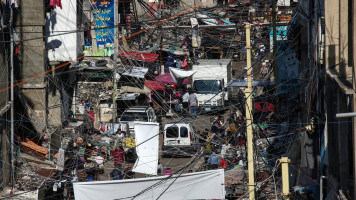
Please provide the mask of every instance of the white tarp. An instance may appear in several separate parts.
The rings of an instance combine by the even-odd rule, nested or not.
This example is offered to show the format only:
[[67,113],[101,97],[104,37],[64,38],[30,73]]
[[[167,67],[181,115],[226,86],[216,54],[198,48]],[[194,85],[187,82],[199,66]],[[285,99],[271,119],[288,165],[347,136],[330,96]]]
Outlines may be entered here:
[[181,86],[184,80],[184,78],[190,77],[191,76],[197,72],[198,71],[192,70],[186,70],[171,68],[170,66],[169,70],[175,84],[175,85],[180,86]]
[[199,24],[197,18],[190,18],[190,20],[192,28],[195,28],[193,27],[199,26]]
[[157,175],[158,160],[159,140],[159,123],[143,122],[136,122],[134,125],[135,138],[136,146],[136,152],[138,157],[132,171],[146,174]]
[[148,71],[148,68],[140,67],[135,67],[131,68],[125,71],[122,75],[135,77],[138,78],[144,78]]
[[77,56],[82,51],[83,33],[72,31],[77,29],[77,24],[78,20],[77,1],[67,0],[62,0],[61,2],[62,8],[58,7],[56,9],[52,10],[46,14],[46,18],[45,31],[47,37],[46,42],[46,51],[48,54],[48,61],[71,61],[77,58]]
[[173,175],[172,177],[166,176],[155,177],[113,181],[78,182],[73,184],[74,186],[74,194],[76,200],[95,200],[99,199],[103,200],[124,199],[133,199],[137,200],[150,199],[157,199],[160,195],[160,199],[178,200],[189,199],[225,199],[224,172],[223,168],[216,170],[212,170],[193,173],[182,174],[181,176],[177,175]]

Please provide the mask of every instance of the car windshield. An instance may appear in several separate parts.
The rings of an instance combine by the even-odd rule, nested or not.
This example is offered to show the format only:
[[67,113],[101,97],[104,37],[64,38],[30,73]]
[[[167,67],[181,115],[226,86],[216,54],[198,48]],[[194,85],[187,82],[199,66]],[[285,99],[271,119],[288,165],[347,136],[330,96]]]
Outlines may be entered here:
[[167,128],[166,129],[166,137],[169,138],[178,138],[178,127],[176,126],[172,126]]
[[217,80],[195,80],[194,83],[194,87],[197,92],[197,93],[201,93],[205,94],[212,93],[216,94],[220,92],[221,90],[221,81]]
[[148,122],[148,118],[147,113],[143,112],[142,113],[140,112],[124,112],[120,120],[121,121],[139,121]]

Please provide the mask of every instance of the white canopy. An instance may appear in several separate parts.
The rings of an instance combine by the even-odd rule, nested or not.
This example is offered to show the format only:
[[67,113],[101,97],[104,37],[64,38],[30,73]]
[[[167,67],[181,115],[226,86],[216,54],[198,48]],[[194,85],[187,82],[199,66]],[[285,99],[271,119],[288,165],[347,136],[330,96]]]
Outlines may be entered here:
[[132,171],[146,174],[157,175],[158,160],[159,138],[159,124],[150,122],[136,122],[134,125],[135,136],[136,148],[137,155],[138,157]]
[[198,71],[192,70],[185,70],[173,68],[170,67],[169,70],[175,84],[179,86],[181,86],[184,80],[184,78],[190,77],[191,76],[197,72]]
[[173,175],[172,177],[166,176],[132,179],[127,180],[109,181],[81,182],[74,183],[74,194],[76,200],[95,200],[99,199],[103,200],[126,199],[135,199],[139,200],[148,199],[157,199],[160,195],[160,199],[180,200],[187,199],[225,199],[224,172],[223,168],[222,169],[214,170],[179,175]]

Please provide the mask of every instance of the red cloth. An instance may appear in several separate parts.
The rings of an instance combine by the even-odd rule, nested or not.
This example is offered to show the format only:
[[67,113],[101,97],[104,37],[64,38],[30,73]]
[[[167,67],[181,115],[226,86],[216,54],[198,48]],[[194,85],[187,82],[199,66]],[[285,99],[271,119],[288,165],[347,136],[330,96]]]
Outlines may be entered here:
[[144,85],[148,88],[152,90],[165,90],[165,86],[162,85],[154,81],[149,80],[145,80]]
[[187,65],[188,64],[186,59],[185,58],[182,64],[182,66],[184,69]]
[[124,163],[124,152],[121,148],[120,150],[116,149],[113,151],[114,163],[115,164],[120,164]]
[[50,6],[53,11],[57,6],[61,8],[62,10],[62,7],[61,0],[50,0]]
[[119,54],[119,57],[128,58],[128,59],[144,61],[152,63],[159,57],[159,54],[154,54],[142,52],[130,51],[128,52],[121,52],[123,53]]
[[220,166],[224,169],[226,169],[227,164],[225,160],[223,159],[221,159],[220,162]]
[[94,111],[89,111],[90,120],[93,122],[95,121],[95,115]]
[[170,171],[172,170],[167,169],[164,173],[163,175],[172,175],[174,174]]

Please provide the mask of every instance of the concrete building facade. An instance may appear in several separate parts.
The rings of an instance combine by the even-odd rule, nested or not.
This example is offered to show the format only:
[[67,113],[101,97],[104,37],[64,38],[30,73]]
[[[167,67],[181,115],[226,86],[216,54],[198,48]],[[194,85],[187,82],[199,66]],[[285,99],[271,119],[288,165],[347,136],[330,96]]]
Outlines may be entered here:
[[[10,146],[8,142],[9,136],[8,122],[10,104],[9,99],[9,89],[4,91],[0,92],[0,153],[0,190],[6,186],[10,179],[10,159],[9,161],[10,156],[8,150]],[[9,52],[7,50],[9,46],[9,43],[1,42],[0,45],[0,88],[3,89],[9,87],[8,67],[7,56]],[[9,35],[4,33],[8,32],[8,27],[0,27],[0,41],[6,41]],[[4,2],[0,1],[1,6],[5,5]]]
[[[301,74],[299,78],[303,87],[300,93],[300,114],[301,124],[312,127],[314,133],[309,135],[309,139],[313,138],[312,148],[309,159],[315,160],[316,164],[311,171],[299,170],[299,176],[304,176],[312,179],[314,183],[308,183],[301,186],[305,187],[312,186],[316,188],[315,193],[321,199],[328,199],[343,198],[353,199],[355,176],[355,144],[356,123],[354,118],[336,118],[336,113],[348,113],[355,112],[356,99],[355,92],[355,78],[354,55],[355,44],[354,40],[355,14],[355,5],[353,1],[333,0],[311,0],[307,1],[299,1],[299,5],[294,18],[290,24],[289,40],[297,52],[297,56],[301,63]],[[308,149],[307,145],[300,148]],[[299,185],[298,181],[292,184]]]

